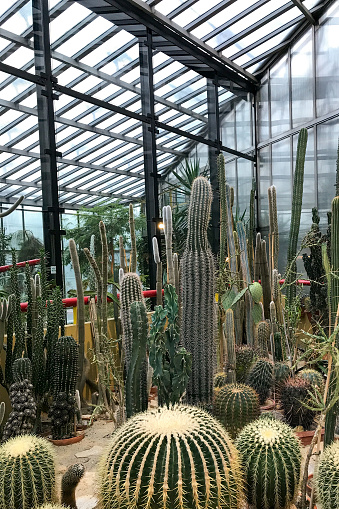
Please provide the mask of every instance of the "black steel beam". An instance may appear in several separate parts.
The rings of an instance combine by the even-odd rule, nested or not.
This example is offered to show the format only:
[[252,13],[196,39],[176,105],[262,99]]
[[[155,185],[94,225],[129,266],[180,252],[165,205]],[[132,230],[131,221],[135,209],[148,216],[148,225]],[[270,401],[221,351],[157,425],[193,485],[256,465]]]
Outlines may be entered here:
[[304,16],[311,24],[316,25],[316,21],[310,11],[302,4],[301,0],[291,0],[296,7],[302,12]]

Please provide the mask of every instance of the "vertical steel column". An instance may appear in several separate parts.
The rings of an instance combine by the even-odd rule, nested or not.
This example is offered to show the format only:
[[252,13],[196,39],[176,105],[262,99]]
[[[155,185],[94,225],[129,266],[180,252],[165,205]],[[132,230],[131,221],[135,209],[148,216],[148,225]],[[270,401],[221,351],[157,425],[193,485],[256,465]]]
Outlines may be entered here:
[[220,153],[222,144],[221,140],[219,108],[218,85],[217,76],[214,80],[210,79],[207,79],[207,95],[208,117],[208,137],[210,140],[215,142],[215,147],[209,146],[208,151],[209,157],[210,179],[213,192],[213,197],[211,215],[212,239],[212,250],[215,255],[219,255],[220,243],[220,215],[219,188],[217,162],[217,157]]
[[62,263],[60,220],[60,213],[58,193],[57,156],[55,134],[53,97],[53,83],[57,80],[52,76],[51,63],[51,55],[49,31],[49,19],[48,0],[32,0],[33,27],[34,37],[34,54],[36,73],[45,79],[45,86],[37,85],[37,101],[41,167],[43,228],[45,249],[48,254],[48,265],[51,269],[49,278],[55,279],[57,285],[63,289]]
[[154,103],[153,68],[152,57],[153,53],[152,48],[152,32],[147,28],[147,36],[140,40],[139,48],[140,68],[141,99],[142,109],[142,114],[148,117],[150,123],[143,123],[143,142],[144,162],[145,184],[147,231],[149,258],[150,280],[150,289],[156,289],[156,267],[153,256],[152,239],[155,235],[158,239],[160,249],[160,232],[158,227],[159,211],[158,184],[156,147],[156,136],[157,130],[155,124],[156,117]]

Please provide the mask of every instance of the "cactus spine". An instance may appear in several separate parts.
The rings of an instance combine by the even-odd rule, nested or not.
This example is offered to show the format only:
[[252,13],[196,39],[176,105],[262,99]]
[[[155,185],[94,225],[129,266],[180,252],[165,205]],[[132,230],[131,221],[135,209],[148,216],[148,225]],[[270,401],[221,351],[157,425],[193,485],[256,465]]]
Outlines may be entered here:
[[244,384],[228,384],[215,391],[215,395],[213,408],[214,414],[223,425],[233,439],[245,425],[259,417],[260,411],[258,394],[252,388]]
[[267,359],[259,359],[255,364],[251,370],[248,376],[247,383],[250,386],[258,393],[259,397],[260,404],[263,405],[268,397],[273,383],[273,363]]
[[218,372],[214,377],[214,387],[216,388],[220,388],[227,384],[227,380],[226,373],[224,372]]
[[[120,268],[124,270],[122,271],[125,273],[127,272],[125,260],[125,253],[123,236],[120,236],[119,239],[119,250]],[[95,258],[94,255],[93,258]]]
[[31,509],[47,502],[53,502],[55,498],[55,472],[54,455],[51,447],[46,440],[30,435],[13,438],[7,441],[0,449],[0,509]]
[[208,242],[207,232],[212,200],[212,192],[210,183],[203,177],[198,177],[193,181],[188,216],[188,233],[185,251],[181,261],[182,293],[182,307],[183,313],[182,318],[181,339],[186,349],[192,353],[192,375],[188,384],[187,393],[187,399],[190,404],[211,403],[213,396],[213,378],[216,367],[216,357],[215,334],[216,329],[214,276],[215,272],[214,260],[212,252]]
[[132,501],[137,508],[160,507],[167,509],[183,509],[188,506],[192,509],[221,507],[225,509],[239,509],[243,500],[243,488],[238,454],[227,433],[217,421],[204,411],[193,407],[177,406],[172,409],[164,407],[154,411],[136,415],[114,433],[108,453],[102,458],[100,481],[101,503],[103,509],[128,508]]
[[297,277],[296,266],[297,247],[300,224],[302,205],[304,174],[304,167],[308,134],[307,129],[301,129],[298,137],[298,141],[294,179],[292,203],[292,208],[287,261],[287,266],[288,270],[286,279],[287,289],[286,293],[288,306],[292,306],[292,303],[296,296],[296,284],[295,282]]
[[138,412],[147,410],[148,403],[147,382],[147,364],[146,353],[148,330],[148,322],[145,304],[142,302],[134,302],[131,304],[130,313],[133,341],[132,342],[132,353],[129,365],[127,370],[126,391],[126,412],[128,418]]
[[321,505],[322,509],[333,509],[338,507],[339,501],[339,443],[336,442],[326,448],[321,457],[318,468],[315,473],[315,482],[317,497]]
[[128,370],[130,362],[132,356],[133,340],[132,326],[131,322],[130,309],[133,302],[139,302],[143,301],[143,297],[141,283],[139,276],[133,273],[126,273],[122,278],[120,285],[121,296],[120,294],[121,302],[121,319],[123,334],[123,345],[125,353],[125,359],[126,369]]
[[227,382],[232,383],[236,383],[236,360],[235,345],[234,322],[234,317],[232,309],[228,309],[226,312],[225,325],[225,330],[227,350]]
[[266,509],[289,509],[297,496],[300,475],[301,455],[299,442],[288,425],[273,419],[263,418],[247,425],[239,434],[236,444],[242,458],[245,469],[245,478],[247,482],[247,500],[251,507]]

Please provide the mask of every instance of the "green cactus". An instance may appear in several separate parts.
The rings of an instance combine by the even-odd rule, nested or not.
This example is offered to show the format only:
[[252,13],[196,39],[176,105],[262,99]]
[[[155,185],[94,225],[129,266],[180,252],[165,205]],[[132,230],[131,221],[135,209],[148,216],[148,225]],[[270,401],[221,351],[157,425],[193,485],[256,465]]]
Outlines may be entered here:
[[72,509],[77,509],[75,494],[75,490],[81,479],[84,476],[85,470],[84,466],[81,464],[74,464],[69,467],[62,477],[61,486],[61,497],[62,507],[66,507]]
[[186,388],[191,373],[192,365],[192,360],[191,355],[184,347],[180,347],[180,332],[178,320],[178,298],[175,289],[172,285],[166,285],[164,290],[165,302],[164,308],[157,306],[152,316],[152,321],[148,340],[149,358],[150,365],[153,369],[153,379],[158,388],[158,399],[159,405],[166,404],[168,407],[179,402]]
[[291,371],[290,367],[287,363],[283,362],[275,362],[274,365],[274,369],[273,373],[274,377],[275,388],[278,393],[280,393],[280,389],[282,385],[291,375]]
[[41,506],[40,505],[38,509],[65,509],[65,507],[64,505],[56,504],[51,504],[47,503],[49,504],[45,504]]
[[249,290],[254,302],[257,303],[259,303],[263,295],[263,290],[261,284],[257,282],[255,282],[249,285]]
[[20,296],[21,298],[18,281],[18,269],[16,263],[16,253],[15,249],[12,249],[12,267],[10,270],[11,288],[11,292],[13,295],[13,320],[14,326],[15,342],[13,350],[13,358],[14,360],[21,357],[22,355],[26,355],[25,330],[21,315]]
[[162,306],[163,301],[162,292],[162,263],[160,257],[159,250],[158,241],[157,237],[153,237],[152,241],[153,249],[154,260],[156,264],[157,271],[156,272],[156,298],[157,306]]
[[227,382],[227,376],[225,372],[219,372],[215,374],[214,379],[214,387],[217,388],[223,387]]
[[270,393],[271,389],[273,385],[273,364],[270,360],[266,359],[259,359],[254,365],[251,370],[248,376],[246,383],[254,389],[258,393],[259,397],[260,404],[263,406]]
[[215,271],[214,258],[207,237],[207,232],[212,200],[212,191],[210,183],[203,177],[198,177],[193,182],[188,213],[188,232],[185,250],[181,262],[182,306],[181,340],[184,346],[192,355],[192,374],[187,386],[187,401],[191,404],[211,404],[213,397],[213,379],[217,364],[215,343],[216,339],[215,286]]
[[297,496],[300,476],[301,460],[301,454],[299,442],[288,425],[270,418],[263,418],[248,424],[240,433],[235,444],[240,453],[245,471],[245,478],[247,489],[247,501],[251,507],[266,509],[290,509]]
[[253,281],[254,277],[254,247],[253,243],[254,239],[255,223],[255,203],[256,183],[254,178],[252,181],[252,188],[250,194],[249,218],[247,227],[248,247],[248,254],[249,266],[251,281]]
[[277,212],[276,187],[273,185],[268,188],[269,215],[269,232],[270,244],[269,248],[270,256],[270,262],[272,266],[272,270],[277,269],[278,267],[279,241],[278,223]]
[[122,337],[125,354],[125,359],[126,369],[128,370],[132,355],[133,339],[130,311],[131,305],[134,302],[143,302],[143,298],[141,282],[139,276],[133,273],[126,273],[122,278],[120,286],[121,315],[121,319],[123,335]]
[[0,509],[30,509],[48,502],[54,502],[55,498],[55,472],[54,455],[51,445],[44,439],[30,435],[26,435],[8,440],[5,444],[0,447]]
[[312,387],[317,387],[320,392],[323,392],[324,386],[324,380],[322,375],[320,372],[313,369],[304,369],[298,373],[298,376],[304,379],[309,381]]
[[172,237],[173,233],[172,218],[172,210],[170,205],[168,205],[163,207],[163,216],[164,232],[166,249],[167,271],[167,283],[174,286],[175,282],[174,266],[172,246]]
[[131,507],[131,502],[140,509],[145,509],[149,507],[168,509],[200,508],[211,509],[218,507],[225,509],[238,509],[243,501],[243,487],[241,469],[238,459],[238,454],[229,436],[218,421],[205,412],[195,407],[176,406],[171,409],[165,407],[149,412],[136,415],[113,434],[109,449],[101,461],[100,478],[101,509],[127,509]]
[[36,304],[37,306],[37,317],[36,328],[33,337],[32,369],[32,380],[34,388],[35,395],[38,401],[44,395],[45,387],[45,363],[44,340],[43,313],[43,306],[41,298],[39,297]]
[[232,438],[234,439],[244,426],[259,417],[260,412],[259,399],[257,394],[254,389],[244,384],[227,384],[222,387],[215,390],[214,402],[213,407],[213,412],[215,416],[223,425]]
[[274,361],[280,362],[284,360],[285,355],[284,354],[284,347],[282,339],[282,335],[280,332],[276,332],[273,337],[274,341]]
[[339,499],[339,443],[337,442],[325,448],[320,460],[319,466],[315,473],[315,484],[317,499],[320,503],[322,509],[333,509],[338,507]]
[[266,241],[261,239],[261,235],[262,234],[258,233],[256,238],[255,261],[255,276],[254,278],[257,282],[260,278],[262,287],[263,297],[263,303],[265,319],[269,319],[269,304],[271,300],[271,288],[269,272],[269,266],[267,258],[266,245]]
[[35,422],[37,413],[37,407],[33,397],[33,385],[26,379],[21,381],[13,383],[10,388],[9,394],[12,410],[4,428],[3,437],[3,442],[15,436],[32,433],[33,426]]
[[258,356],[257,350],[253,347],[244,345],[245,346],[236,346],[236,382],[245,382],[252,367],[257,360]]
[[292,428],[302,426],[304,430],[309,430],[313,422],[316,413],[305,406],[303,404],[310,405],[310,396],[309,394],[312,390],[312,386],[309,380],[298,377],[288,379],[280,386],[280,399],[285,418]]
[[270,339],[270,325],[267,321],[263,321],[259,323],[258,328],[258,335],[257,333],[258,341],[258,348],[261,356],[264,357],[268,357],[268,347]]
[[135,273],[137,269],[137,251],[136,244],[135,225],[133,209],[133,205],[129,203],[129,222],[130,232],[131,242],[130,263],[130,272]]
[[148,404],[147,381],[147,361],[146,354],[148,330],[148,322],[146,308],[144,302],[132,302],[130,311],[132,331],[133,340],[132,347],[132,356],[127,370],[126,387],[126,412],[128,418],[136,413],[147,409]]
[[27,380],[31,381],[32,379],[32,366],[31,362],[29,358],[19,358],[21,359],[16,359],[13,364],[12,369],[13,381],[16,382],[22,382],[23,380]]
[[301,212],[302,208],[304,173],[304,167],[308,134],[307,129],[303,128],[299,132],[294,178],[292,202],[292,208],[287,259],[287,269],[286,282],[287,288],[286,293],[288,306],[291,307],[296,295],[296,281],[297,277],[296,266],[297,246],[299,233]]
[[32,351],[33,317],[33,303],[32,288],[31,275],[31,271],[30,267],[28,263],[26,263],[25,270],[25,284],[27,296],[27,307],[26,330],[26,337],[27,357],[32,361]]
[[0,426],[1,428],[4,419],[6,407],[4,402],[1,402],[0,405]]
[[226,183],[225,166],[225,162],[223,154],[219,154],[217,160],[217,166],[219,186],[220,204],[220,250],[219,261],[221,269],[224,266],[226,257],[227,249],[227,216],[226,193]]
[[12,382],[12,374],[13,352],[13,346],[14,324],[14,315],[15,311],[14,307],[15,297],[14,295],[10,295],[8,299],[8,305],[7,328],[7,340],[6,349],[5,372],[5,379],[7,391]]
[[236,347],[235,343],[234,322],[234,315],[232,309],[228,309],[226,312],[225,321],[225,327],[224,327],[226,339],[226,354],[227,361],[226,370],[227,382],[232,383],[236,383]]
[[[240,220],[237,223],[237,230],[240,252],[241,267],[244,284],[245,286],[250,287],[252,286],[252,281],[250,273],[247,250],[247,243],[245,229],[243,224]],[[253,309],[253,298],[251,298],[252,292],[250,289],[250,295],[248,291],[245,294],[246,320],[246,328],[247,344],[253,347],[254,343],[254,332]],[[254,288],[254,294],[257,296],[256,288]]]

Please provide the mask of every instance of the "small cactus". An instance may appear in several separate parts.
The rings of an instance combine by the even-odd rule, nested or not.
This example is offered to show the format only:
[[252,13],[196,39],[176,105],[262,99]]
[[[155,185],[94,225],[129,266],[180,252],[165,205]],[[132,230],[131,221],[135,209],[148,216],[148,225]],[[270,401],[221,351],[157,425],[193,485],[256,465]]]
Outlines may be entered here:
[[263,405],[268,397],[273,384],[273,364],[270,360],[266,359],[259,359],[254,365],[249,374],[247,380],[247,384],[250,386],[258,393],[259,397],[260,404]]
[[259,323],[258,328],[258,348],[261,356],[266,357],[268,357],[268,347],[270,339],[270,325],[267,321],[263,321]]
[[324,380],[320,372],[313,369],[303,369],[302,371],[298,373],[298,376],[304,379],[309,381],[313,387],[316,386],[322,393],[322,390],[324,386]]
[[322,509],[333,509],[338,507],[339,495],[339,442],[335,442],[326,448],[321,457],[320,462],[315,474],[315,483],[317,498],[321,505]]
[[243,462],[247,491],[247,501],[251,507],[263,509],[289,509],[297,496],[300,475],[301,459],[300,444],[288,425],[271,418],[262,418],[247,425],[240,433],[237,439],[236,444]]
[[217,388],[223,387],[227,382],[227,376],[225,372],[218,372],[214,377],[214,387]]
[[244,383],[245,382],[252,367],[258,358],[256,348],[249,346],[236,346],[236,381]]
[[274,372],[273,370],[274,377],[275,387],[278,392],[280,388],[283,383],[289,378],[291,374],[291,370],[288,364],[283,362],[276,362],[274,365]]
[[77,509],[76,501],[75,496],[75,490],[77,486],[82,478],[85,472],[85,467],[81,464],[74,464],[69,467],[65,473],[62,478],[61,485],[61,501],[64,507],[68,507],[72,509]]
[[237,452],[228,434],[216,420],[203,410],[194,407],[176,406],[169,409],[163,407],[153,411],[137,414],[114,432],[108,451],[101,461],[100,483],[101,503],[102,509],[128,509],[133,501],[134,508],[145,509],[150,507],[168,509],[200,508],[211,509],[218,507],[225,509],[239,509],[243,500],[243,487],[241,470]]
[[44,439],[30,435],[10,439],[5,444],[0,447],[0,509],[30,509],[48,502],[54,502],[55,498],[55,472],[54,455],[51,445]]
[[315,416],[315,412],[305,407],[302,403],[309,404],[309,393],[312,389],[311,382],[298,376],[296,377],[287,379],[280,389],[280,398],[286,421],[294,428],[302,425],[305,431],[309,429]]
[[220,388],[215,390],[215,393],[213,409],[215,417],[221,422],[233,439],[245,425],[254,420],[259,416],[260,411],[258,394],[252,388],[244,384],[227,384]]

